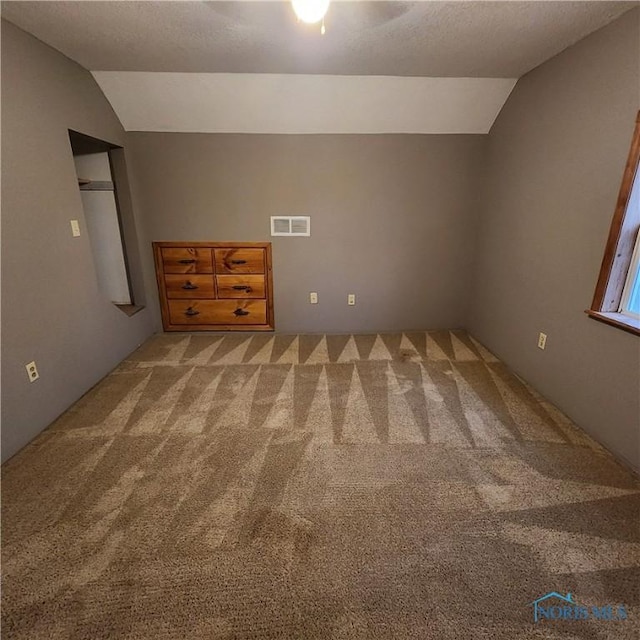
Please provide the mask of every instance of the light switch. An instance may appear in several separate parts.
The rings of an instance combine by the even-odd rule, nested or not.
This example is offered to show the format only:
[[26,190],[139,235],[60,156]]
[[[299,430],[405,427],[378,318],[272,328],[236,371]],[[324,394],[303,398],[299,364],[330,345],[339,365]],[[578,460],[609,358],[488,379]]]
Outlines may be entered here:
[[80,235],[80,229],[78,220],[72,220],[70,221],[72,232],[73,237],[79,237]]

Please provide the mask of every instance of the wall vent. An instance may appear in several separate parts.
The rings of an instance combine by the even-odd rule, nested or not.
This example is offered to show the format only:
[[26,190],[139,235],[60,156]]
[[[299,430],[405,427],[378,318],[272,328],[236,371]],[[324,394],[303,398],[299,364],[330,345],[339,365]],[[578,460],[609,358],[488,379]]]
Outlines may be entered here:
[[271,216],[271,236],[310,236],[310,216]]

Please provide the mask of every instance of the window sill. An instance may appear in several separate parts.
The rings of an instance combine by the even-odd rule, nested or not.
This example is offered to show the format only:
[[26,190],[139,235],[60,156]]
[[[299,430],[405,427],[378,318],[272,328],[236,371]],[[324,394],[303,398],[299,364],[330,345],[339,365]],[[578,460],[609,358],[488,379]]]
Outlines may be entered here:
[[600,312],[592,310],[587,310],[586,312],[588,316],[594,319],[618,328],[638,336],[640,336],[640,319],[636,319],[620,313],[608,312]]

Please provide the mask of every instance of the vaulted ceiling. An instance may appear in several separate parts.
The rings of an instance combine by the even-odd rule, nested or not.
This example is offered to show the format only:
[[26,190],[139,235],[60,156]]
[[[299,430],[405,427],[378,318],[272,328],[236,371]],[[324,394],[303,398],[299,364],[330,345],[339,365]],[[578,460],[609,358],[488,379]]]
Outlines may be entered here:
[[635,6],[638,2],[594,1],[427,1],[421,2],[379,1],[333,2],[327,15],[325,36],[316,27],[297,22],[288,1],[243,2],[203,2],[185,1],[103,1],[2,2],[2,16],[93,72],[96,79],[127,130],[276,132],[281,133],[360,132],[487,133],[519,77]]

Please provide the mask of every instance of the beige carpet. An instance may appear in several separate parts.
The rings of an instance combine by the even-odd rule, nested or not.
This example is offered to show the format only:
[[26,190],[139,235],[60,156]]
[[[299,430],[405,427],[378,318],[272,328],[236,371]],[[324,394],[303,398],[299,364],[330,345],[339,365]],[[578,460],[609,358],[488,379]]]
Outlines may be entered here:
[[[152,338],[3,468],[3,638],[46,639],[432,639],[632,639],[640,632],[640,482],[464,332],[431,332],[393,335],[307,336],[172,334]],[[625,605],[627,620],[543,620],[535,624],[531,602],[550,592],[568,594],[584,608]]]

